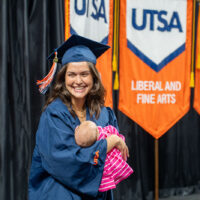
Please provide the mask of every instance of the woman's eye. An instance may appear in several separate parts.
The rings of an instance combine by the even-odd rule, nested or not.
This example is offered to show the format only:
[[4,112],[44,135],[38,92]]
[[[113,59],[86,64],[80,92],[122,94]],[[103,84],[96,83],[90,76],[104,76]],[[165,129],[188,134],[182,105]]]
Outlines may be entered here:
[[71,73],[67,75],[70,77],[75,77],[75,74]]
[[86,73],[82,73],[81,75],[82,77],[86,77],[91,73],[88,72]]

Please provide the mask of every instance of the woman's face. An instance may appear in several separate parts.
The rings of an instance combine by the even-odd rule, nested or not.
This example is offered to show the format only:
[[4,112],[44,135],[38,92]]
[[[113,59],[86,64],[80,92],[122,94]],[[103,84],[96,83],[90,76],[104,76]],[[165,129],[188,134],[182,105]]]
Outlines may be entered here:
[[77,100],[83,100],[85,101],[87,95],[92,88],[93,86],[93,78],[91,73],[87,62],[72,62],[68,64],[65,76],[65,84],[67,89],[70,93],[71,95],[72,101]]

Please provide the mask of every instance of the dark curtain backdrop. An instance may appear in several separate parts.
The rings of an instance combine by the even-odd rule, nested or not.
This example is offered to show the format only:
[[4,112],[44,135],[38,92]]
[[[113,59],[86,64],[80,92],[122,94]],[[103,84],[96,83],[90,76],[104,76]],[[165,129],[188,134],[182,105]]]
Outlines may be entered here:
[[[51,64],[46,62],[46,57],[50,52],[64,41],[64,13],[63,0],[0,0],[0,28],[0,99],[0,200],[27,200],[28,180],[29,171],[32,153],[35,142],[35,135],[42,110],[45,101],[45,97],[40,95],[35,84],[36,80],[42,78],[48,71]],[[200,192],[200,117],[191,106],[189,113],[185,116],[161,138],[159,140],[159,165],[160,197],[175,195],[188,195],[192,193]],[[128,161],[135,172],[131,177],[119,184],[114,192],[115,200],[154,200],[154,138],[122,113],[117,110],[118,92],[114,92],[114,109],[117,116],[121,132],[125,135],[131,156]],[[192,89],[191,103],[193,98],[193,91]]]

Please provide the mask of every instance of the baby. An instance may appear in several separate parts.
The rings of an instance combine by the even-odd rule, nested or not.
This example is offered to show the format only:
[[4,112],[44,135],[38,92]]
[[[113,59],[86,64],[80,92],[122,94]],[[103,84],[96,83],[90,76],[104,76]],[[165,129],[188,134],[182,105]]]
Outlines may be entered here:
[[[101,183],[99,189],[100,192],[102,192],[115,188],[118,183],[125,179],[133,173],[133,171],[131,167],[123,160],[121,153],[118,149],[114,148],[109,152],[107,154],[102,178]],[[119,134],[116,128],[110,125],[103,128],[98,126],[98,128],[95,123],[91,121],[83,121],[75,130],[75,140],[77,144],[78,145],[82,147],[86,147],[90,146],[96,142],[96,140],[105,139],[109,136],[113,134],[117,135],[125,141],[125,139],[123,135]]]
[[85,121],[81,123],[79,127],[78,125],[75,130],[75,140],[77,144],[78,145],[82,147],[88,147],[95,143],[98,140],[99,134],[98,128],[94,122],[90,121]]

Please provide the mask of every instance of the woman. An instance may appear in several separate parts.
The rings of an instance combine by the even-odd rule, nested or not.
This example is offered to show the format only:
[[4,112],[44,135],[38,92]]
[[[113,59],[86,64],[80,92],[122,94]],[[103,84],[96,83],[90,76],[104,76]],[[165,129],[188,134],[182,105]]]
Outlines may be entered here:
[[[128,155],[128,149],[125,143],[120,137],[113,135],[104,140],[98,141],[90,147],[86,148],[81,148],[75,143],[74,132],[75,128],[83,121],[87,120],[91,120],[99,126],[104,127],[108,125],[112,125],[118,128],[116,118],[112,110],[109,108],[104,107],[104,96],[105,92],[100,79],[98,72],[95,67],[96,59],[109,47],[77,35],[73,35],[62,45],[56,51],[59,59],[63,66],[57,75],[57,78],[52,93],[48,99],[41,117],[36,137],[36,145],[33,154],[32,163],[29,180],[29,200],[70,200],[93,199],[104,200],[113,199],[111,191],[100,193],[98,190],[101,180],[106,156],[106,153],[115,147],[121,151],[125,160]],[[52,79],[53,73],[51,69],[50,75],[44,79],[49,83]],[[45,87],[48,87],[45,81]]]

